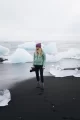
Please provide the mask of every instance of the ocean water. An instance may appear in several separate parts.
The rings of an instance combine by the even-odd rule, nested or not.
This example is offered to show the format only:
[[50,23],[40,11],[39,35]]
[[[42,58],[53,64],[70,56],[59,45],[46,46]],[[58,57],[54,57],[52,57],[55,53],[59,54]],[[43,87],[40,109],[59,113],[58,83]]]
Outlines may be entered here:
[[[60,52],[65,51],[69,49],[70,48],[79,48],[80,50],[80,42],[79,41],[77,42],[68,42],[70,41],[66,42],[60,41],[61,42],[57,41],[56,40],[56,45],[59,53]],[[27,41],[21,41],[19,42],[0,42],[0,45],[4,46],[10,49],[10,54],[11,54],[17,49],[18,45],[25,43]],[[46,42],[41,42],[45,45],[48,44],[50,41]]]
[[[33,72],[34,73],[30,73],[30,69],[32,65],[32,63],[27,63],[23,64],[0,64],[0,89],[4,89],[9,88],[13,86],[18,82],[24,81],[25,80],[29,80],[29,78],[34,77],[35,77],[35,73]],[[58,42],[56,43],[58,51],[60,52],[68,50],[70,48],[80,48],[80,43],[78,42],[79,43],[67,42],[62,43],[64,42]],[[10,54],[11,54],[16,50],[18,45],[21,44],[25,43],[25,41],[21,42],[0,42],[0,45],[2,45],[10,49]],[[53,63],[49,63],[47,64],[46,65],[46,69],[44,71],[44,75],[50,75],[49,70],[51,66]],[[46,45],[48,42],[47,42],[42,43]]]

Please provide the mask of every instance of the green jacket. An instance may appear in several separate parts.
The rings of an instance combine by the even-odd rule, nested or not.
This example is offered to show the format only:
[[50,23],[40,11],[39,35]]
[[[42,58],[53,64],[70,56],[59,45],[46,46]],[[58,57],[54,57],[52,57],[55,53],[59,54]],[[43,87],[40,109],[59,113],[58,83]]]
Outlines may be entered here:
[[46,56],[44,52],[43,51],[42,56],[38,55],[35,53],[34,54],[33,61],[33,65],[41,65],[45,66]]

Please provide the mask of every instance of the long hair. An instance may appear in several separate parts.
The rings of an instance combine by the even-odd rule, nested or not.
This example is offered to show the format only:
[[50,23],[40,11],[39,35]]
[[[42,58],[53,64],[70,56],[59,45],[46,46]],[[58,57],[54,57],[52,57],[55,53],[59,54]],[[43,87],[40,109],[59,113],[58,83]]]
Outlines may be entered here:
[[39,50],[36,50],[36,54],[40,55],[41,57],[43,52],[42,48],[39,48]]

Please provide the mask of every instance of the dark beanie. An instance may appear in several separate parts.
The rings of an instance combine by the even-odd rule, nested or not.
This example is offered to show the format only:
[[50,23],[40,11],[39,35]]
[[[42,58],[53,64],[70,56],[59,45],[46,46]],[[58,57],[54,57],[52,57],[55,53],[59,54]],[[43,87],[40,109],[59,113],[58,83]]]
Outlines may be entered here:
[[41,43],[37,43],[36,46],[37,47],[41,48]]

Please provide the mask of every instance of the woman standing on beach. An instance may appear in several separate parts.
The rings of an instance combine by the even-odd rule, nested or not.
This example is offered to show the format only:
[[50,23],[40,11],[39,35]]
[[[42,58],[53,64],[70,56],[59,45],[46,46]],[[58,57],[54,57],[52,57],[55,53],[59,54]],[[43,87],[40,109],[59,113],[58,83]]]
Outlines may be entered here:
[[40,73],[41,83],[41,89],[44,89],[44,83],[43,70],[45,66],[45,64],[46,56],[41,47],[41,43],[37,43],[39,44],[36,44],[36,51],[34,52],[34,56],[33,65],[35,68],[36,77],[37,81],[37,88],[39,88],[40,86],[39,71]]

